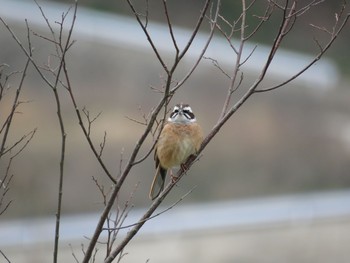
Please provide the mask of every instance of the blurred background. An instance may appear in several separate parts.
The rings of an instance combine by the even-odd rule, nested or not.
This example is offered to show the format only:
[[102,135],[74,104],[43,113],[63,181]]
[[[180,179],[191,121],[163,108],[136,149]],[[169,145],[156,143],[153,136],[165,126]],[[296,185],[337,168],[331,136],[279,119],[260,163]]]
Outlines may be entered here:
[[[325,57],[299,79],[272,92],[255,95],[245,103],[208,146],[199,160],[164,202],[164,209],[195,188],[182,202],[171,211],[149,222],[136,240],[131,243],[125,262],[213,262],[349,262],[348,248],[350,232],[350,110],[348,81],[350,72],[348,49],[350,34],[347,26]],[[162,96],[153,90],[162,88],[165,74],[127,5],[124,1],[89,1],[80,2],[73,37],[76,42],[71,48],[67,62],[76,99],[80,109],[86,108],[92,116],[101,115],[93,124],[92,133],[96,145],[103,141],[104,131],[108,135],[103,156],[106,164],[113,174],[118,175],[120,164],[124,165],[144,127],[129,119],[143,120]],[[0,249],[16,262],[47,262],[51,257],[51,246],[58,187],[60,136],[53,93],[31,66],[25,81],[20,100],[24,102],[16,115],[10,138],[12,142],[36,127],[37,133],[26,149],[13,163],[11,171],[14,176],[7,198],[13,201],[10,207],[0,218]],[[93,231],[98,213],[103,208],[101,196],[92,177],[109,188],[108,180],[94,158],[80,129],[76,115],[67,93],[62,89],[60,94],[67,135],[67,149],[64,181],[62,251],[65,262],[75,262],[68,244],[72,244],[77,255],[81,254],[80,245]],[[311,27],[309,23],[331,29],[342,1],[324,1],[302,16],[286,39],[261,88],[265,88],[282,81],[298,72],[318,51],[314,37],[324,44],[327,40],[327,35]],[[229,81],[208,59],[204,59],[191,77],[173,99],[172,103],[189,102],[206,134],[214,126],[221,111]],[[32,31],[44,36],[50,36],[38,6],[32,1],[0,1],[0,15],[18,36],[26,44],[25,17]],[[154,173],[153,159],[151,155],[130,174],[118,199],[121,207],[133,195],[133,208],[128,219],[130,223],[134,222],[151,203],[148,199],[148,192]],[[248,54],[257,46],[255,51],[244,67],[244,77],[241,90],[234,94],[236,100],[254,82],[267,55],[268,49],[274,38],[281,14],[277,12],[248,43],[244,52]],[[180,47],[185,45],[204,1],[182,1],[167,1]],[[171,63],[174,54],[167,29],[161,1],[149,1],[150,21],[149,29],[161,54]],[[23,70],[25,57],[5,27],[0,25],[0,64],[7,63],[6,73]],[[236,57],[218,33],[205,55],[218,61],[229,73]],[[208,34],[208,26],[206,23],[175,76],[180,81],[193,64]],[[40,1],[40,5],[53,25],[70,6],[70,1]],[[40,64],[50,63],[53,58],[54,48],[40,38],[32,36],[35,57]],[[10,109],[12,99],[19,82],[19,75],[14,75],[9,79],[10,87],[0,105],[0,119],[2,124]],[[240,15],[240,2],[227,0],[222,3],[222,15],[231,22]],[[247,21],[253,26],[259,21],[252,14],[263,15],[265,1],[257,1]],[[0,172],[5,173],[7,160],[1,160]],[[147,152],[152,142],[150,137],[140,156]],[[135,1],[139,10],[145,10],[144,2]]]

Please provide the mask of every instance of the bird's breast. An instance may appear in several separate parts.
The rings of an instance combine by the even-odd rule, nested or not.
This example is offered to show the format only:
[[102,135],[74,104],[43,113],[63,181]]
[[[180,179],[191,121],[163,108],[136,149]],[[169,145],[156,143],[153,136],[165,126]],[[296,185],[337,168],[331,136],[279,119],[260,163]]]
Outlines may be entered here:
[[[157,146],[157,155],[160,162],[161,166],[167,169],[181,164],[192,154],[194,154],[199,146],[197,144],[198,136],[202,137],[200,129],[197,133],[197,125],[183,125],[167,124],[164,128],[160,136]],[[199,132],[201,134],[196,134]]]

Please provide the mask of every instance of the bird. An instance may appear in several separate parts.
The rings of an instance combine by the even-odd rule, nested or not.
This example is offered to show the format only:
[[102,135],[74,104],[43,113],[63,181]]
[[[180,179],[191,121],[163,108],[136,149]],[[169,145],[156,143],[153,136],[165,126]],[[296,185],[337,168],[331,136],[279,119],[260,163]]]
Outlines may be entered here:
[[153,200],[158,197],[164,188],[165,181],[168,170],[174,167],[179,166],[184,169],[183,164],[189,156],[197,153],[203,141],[203,133],[189,104],[180,103],[175,105],[164,126],[160,134],[157,142],[155,146],[154,159],[155,160],[156,172],[151,187],[149,195],[150,199]]

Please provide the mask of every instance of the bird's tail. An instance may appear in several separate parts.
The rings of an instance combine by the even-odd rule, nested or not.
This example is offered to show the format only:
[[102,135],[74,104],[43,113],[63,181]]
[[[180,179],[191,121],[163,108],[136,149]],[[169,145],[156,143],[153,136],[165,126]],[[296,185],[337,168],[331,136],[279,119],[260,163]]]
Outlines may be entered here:
[[153,180],[150,191],[149,196],[150,199],[153,200],[157,197],[158,197],[164,188],[165,180],[167,172],[167,169],[162,168],[159,164],[156,170],[156,173]]

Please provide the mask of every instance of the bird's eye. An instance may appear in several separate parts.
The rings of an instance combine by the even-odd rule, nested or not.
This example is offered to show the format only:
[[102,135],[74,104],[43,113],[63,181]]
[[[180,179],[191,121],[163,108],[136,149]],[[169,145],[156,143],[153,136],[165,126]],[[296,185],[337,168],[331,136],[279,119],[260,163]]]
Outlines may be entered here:
[[170,118],[175,118],[175,116],[177,116],[179,112],[179,109],[178,108],[174,108],[170,115]]
[[195,117],[192,111],[188,110],[185,110],[183,111],[185,116],[186,116],[187,119],[191,119],[190,120],[195,118]]

